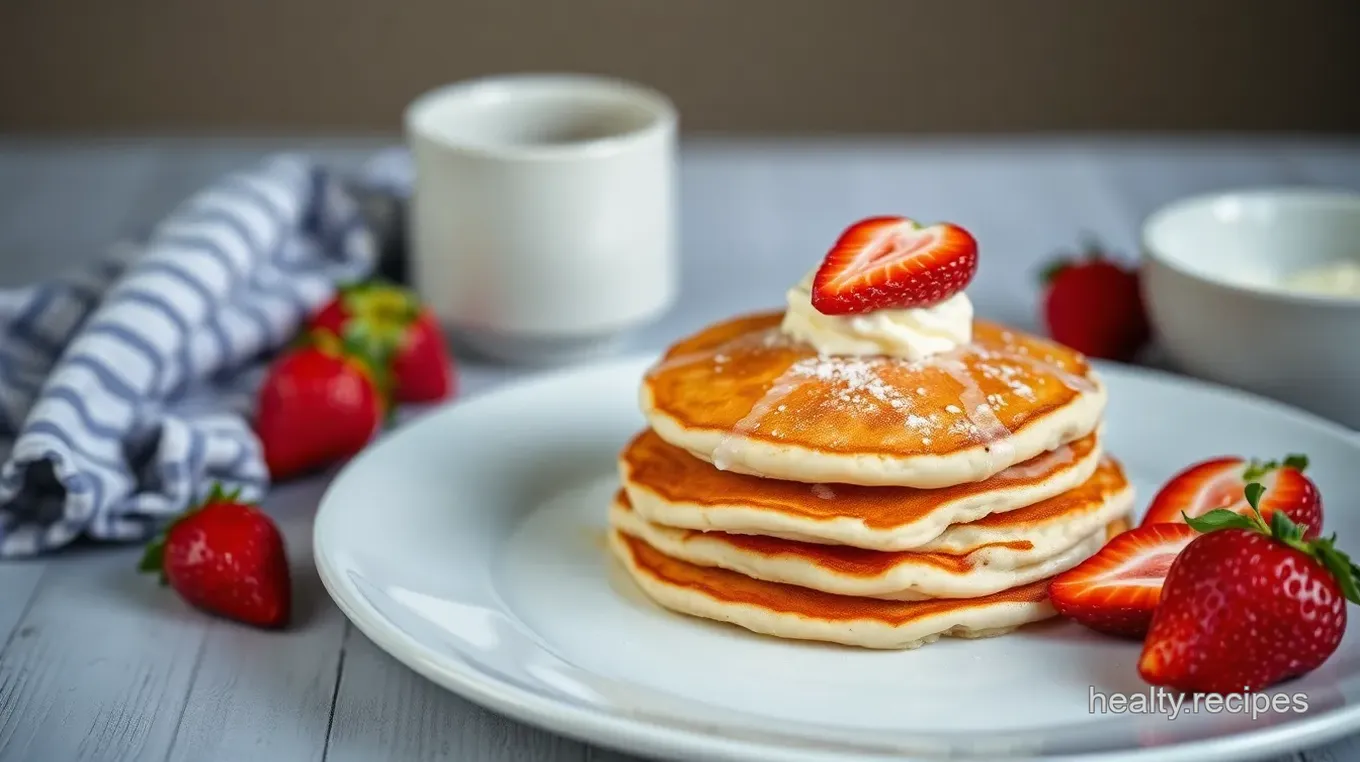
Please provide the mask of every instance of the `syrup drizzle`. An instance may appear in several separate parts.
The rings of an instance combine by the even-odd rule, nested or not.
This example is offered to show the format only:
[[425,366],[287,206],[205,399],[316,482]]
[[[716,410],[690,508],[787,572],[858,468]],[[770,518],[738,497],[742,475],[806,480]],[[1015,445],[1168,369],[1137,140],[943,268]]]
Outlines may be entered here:
[[744,417],[735,424],[714,449],[711,462],[719,470],[728,470],[733,463],[741,439],[757,430],[765,416],[790,394],[814,377],[804,371],[801,361],[794,363],[784,371]]
[[1071,372],[1054,362],[1037,357],[1031,354],[1014,352],[1004,352],[1001,356],[1007,359],[1027,364],[1039,372],[1048,374],[1056,378],[1065,386],[1076,393],[1087,394],[1096,392],[1097,386],[1089,379]]
[[650,379],[663,372],[682,366],[710,360],[721,365],[726,357],[740,354],[739,350],[750,348],[775,348],[791,346],[791,340],[776,326],[763,330],[741,334],[716,346],[668,357],[662,357],[646,371],[645,378]]
[[965,416],[977,428],[989,460],[989,471],[994,473],[1013,464],[1016,451],[1011,440],[1012,432],[997,417],[981,388],[960,358],[948,356],[938,356],[936,365],[962,387],[960,398]]
[[1014,465],[997,474],[996,478],[1008,480],[1026,480],[1046,475],[1061,467],[1071,464],[1075,461],[1075,450],[1069,445],[1063,445],[1026,462]]

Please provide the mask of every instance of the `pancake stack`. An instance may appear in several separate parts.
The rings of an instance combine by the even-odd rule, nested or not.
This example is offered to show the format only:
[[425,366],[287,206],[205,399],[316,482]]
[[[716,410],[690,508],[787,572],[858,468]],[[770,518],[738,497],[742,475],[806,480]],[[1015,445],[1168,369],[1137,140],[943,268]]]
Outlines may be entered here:
[[1056,614],[1047,599],[1048,579],[1090,557],[1127,524],[1134,495],[1120,465],[1102,446],[1105,387],[1081,355],[1054,343],[976,319],[970,344],[913,362],[889,357],[825,356],[780,332],[781,312],[725,320],[677,343],[643,379],[639,401],[650,427],[627,444],[619,458],[621,485],[609,510],[611,548],[642,590],[661,606],[688,615],[727,622],[767,635],[883,649],[913,648],[945,636],[981,637],[1001,634]]

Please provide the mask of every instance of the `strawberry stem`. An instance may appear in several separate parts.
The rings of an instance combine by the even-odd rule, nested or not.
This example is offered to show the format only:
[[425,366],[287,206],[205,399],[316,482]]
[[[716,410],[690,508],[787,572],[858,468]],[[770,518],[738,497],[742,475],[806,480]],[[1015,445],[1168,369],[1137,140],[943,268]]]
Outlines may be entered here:
[[1277,461],[1263,461],[1253,458],[1249,463],[1243,474],[1243,480],[1249,482],[1254,482],[1263,478],[1270,472],[1278,467]]
[[1083,257],[1088,261],[1098,261],[1104,258],[1104,247],[1099,238],[1093,233],[1089,231],[1084,231],[1080,236],[1081,246]]
[[[1272,511],[1269,534],[1282,543],[1301,552],[1319,562],[1336,580],[1344,596],[1351,602],[1360,604],[1360,570],[1352,563],[1347,554],[1335,547],[1336,535],[1310,541],[1304,538],[1304,531],[1281,510]],[[1256,513],[1260,515],[1258,504],[1264,489],[1258,482],[1247,485],[1245,491],[1248,502]]]
[[422,306],[419,299],[411,290],[382,279],[372,279],[346,285],[339,290],[339,296],[347,317],[339,333],[343,353],[359,360],[367,370],[367,374],[377,388],[390,424],[395,410],[394,400],[395,380],[392,376],[394,363],[403,346],[411,327],[420,317]]
[[1259,501],[1265,490],[1263,486],[1255,481],[1246,485],[1244,489],[1244,494],[1248,503],[1258,517],[1262,516],[1259,507]]
[[1198,517],[1192,517],[1182,511],[1182,516],[1185,522],[1198,532],[1203,533],[1232,528],[1268,534],[1269,530],[1264,521],[1259,515],[1244,515],[1229,509],[1216,509]]
[[359,368],[370,380],[377,392],[381,405],[386,412],[393,413],[395,409],[394,401],[395,381],[393,375],[393,363],[395,356],[395,345],[371,341],[363,335],[355,333],[348,325],[341,342],[342,353]]
[[1293,469],[1301,473],[1306,469],[1309,461],[1306,455],[1298,454],[1290,454],[1281,461],[1274,460],[1262,461],[1258,459],[1252,459],[1244,471],[1243,476],[1244,481],[1251,482],[1258,481],[1274,471],[1282,467]]
[[1310,554],[1320,562],[1333,575],[1347,600],[1360,604],[1360,569],[1353,564],[1345,553],[1335,548],[1335,535],[1324,540],[1315,540],[1313,544],[1315,552]]
[[1250,515],[1243,515],[1229,509],[1217,509],[1199,517],[1191,517],[1182,512],[1183,519],[1195,530],[1203,533],[1232,528],[1262,533],[1289,547],[1301,552],[1319,563],[1334,577],[1347,600],[1360,605],[1360,568],[1353,564],[1347,554],[1335,547],[1336,535],[1324,539],[1306,540],[1303,529],[1281,510],[1273,510],[1268,525],[1259,509],[1259,502],[1266,489],[1259,483],[1253,481],[1244,488],[1245,498],[1254,512]]
[[1042,285],[1048,285],[1055,281],[1060,274],[1071,266],[1070,260],[1063,258],[1051,262],[1041,269],[1039,276]]
[[165,573],[164,564],[164,555],[165,545],[163,535],[155,538],[148,544],[140,560],[137,568],[139,572],[157,574],[161,585],[168,585],[168,579]]
[[1059,256],[1044,266],[1039,273],[1040,283],[1045,286],[1049,285],[1065,270],[1080,262],[1097,262],[1105,259],[1105,250],[1100,240],[1095,234],[1085,230],[1079,237],[1079,245],[1077,254],[1073,255],[1065,251]]

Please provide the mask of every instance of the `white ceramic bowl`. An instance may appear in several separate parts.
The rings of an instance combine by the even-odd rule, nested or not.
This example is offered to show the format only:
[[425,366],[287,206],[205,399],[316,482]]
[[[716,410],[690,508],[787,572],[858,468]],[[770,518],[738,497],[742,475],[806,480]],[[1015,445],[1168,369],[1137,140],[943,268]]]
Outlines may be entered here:
[[1191,374],[1268,395],[1360,429],[1360,294],[1333,295],[1293,290],[1285,284],[1294,273],[1346,261],[1360,263],[1360,193],[1313,189],[1261,189],[1228,192],[1185,199],[1155,212],[1143,225],[1142,242],[1145,258],[1143,286],[1151,323],[1172,360]]

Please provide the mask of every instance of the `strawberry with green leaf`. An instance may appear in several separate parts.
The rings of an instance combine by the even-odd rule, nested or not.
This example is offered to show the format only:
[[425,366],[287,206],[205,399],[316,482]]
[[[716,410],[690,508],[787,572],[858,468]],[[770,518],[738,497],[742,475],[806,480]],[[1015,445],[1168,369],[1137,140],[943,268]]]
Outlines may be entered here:
[[179,516],[147,547],[138,570],[159,575],[160,581],[175,590],[186,602],[206,612],[259,627],[272,629],[287,626],[291,611],[291,581],[284,540],[274,522],[257,507],[240,500],[239,490],[228,492],[216,483],[205,500]]
[[1198,517],[1184,516],[1185,523],[1201,534],[1180,552],[1167,574],[1138,663],[1139,674],[1150,684],[1184,691],[1222,694],[1258,691],[1317,669],[1340,645],[1347,623],[1346,601],[1360,603],[1360,571],[1335,544],[1335,537],[1311,539],[1282,509],[1272,512],[1267,522],[1259,507],[1266,488],[1255,481],[1245,487],[1245,497],[1252,510],[1245,514],[1228,509],[1217,509]]
[[390,367],[393,382],[392,397],[395,403],[427,403],[445,399],[456,392],[456,374],[446,342],[436,317],[410,290],[380,281],[370,281],[342,287],[334,298],[313,317],[309,324],[310,330],[327,330],[351,343],[363,345],[365,354]]

